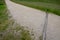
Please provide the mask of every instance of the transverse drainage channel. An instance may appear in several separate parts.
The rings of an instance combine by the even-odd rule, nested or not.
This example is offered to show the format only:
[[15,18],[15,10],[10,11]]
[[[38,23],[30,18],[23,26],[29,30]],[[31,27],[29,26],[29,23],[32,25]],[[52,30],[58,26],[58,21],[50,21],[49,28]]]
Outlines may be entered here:
[[43,35],[43,40],[46,40],[46,34],[47,30],[48,20],[48,13],[46,11],[46,16],[44,22],[43,33],[42,31]]

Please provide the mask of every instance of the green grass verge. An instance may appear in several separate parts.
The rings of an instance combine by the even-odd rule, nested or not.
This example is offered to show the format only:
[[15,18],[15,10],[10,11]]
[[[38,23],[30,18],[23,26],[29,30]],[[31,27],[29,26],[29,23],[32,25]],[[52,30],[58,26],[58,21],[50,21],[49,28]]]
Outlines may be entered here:
[[[31,37],[31,36],[28,30],[23,30],[25,29],[21,26],[16,25],[13,29],[13,27],[10,27],[9,32],[6,33],[6,35],[4,35],[2,40],[32,40]],[[18,32],[19,31],[21,32]]]
[[4,5],[5,3],[5,1],[4,0],[0,0],[0,5]]
[[[34,2],[29,1],[25,1],[15,0],[10,0],[12,1],[23,5],[27,6],[38,9],[44,11],[51,12],[54,14],[59,15],[60,17],[60,5],[59,4],[55,4],[43,2],[36,2],[32,1]],[[47,10],[48,10],[49,11],[47,11]]]
[[7,8],[5,3],[4,0],[0,0],[0,32],[4,31],[8,26],[8,17]]
[[23,1],[34,2],[43,2],[48,3],[59,4],[60,6],[60,0],[16,0],[19,1]]

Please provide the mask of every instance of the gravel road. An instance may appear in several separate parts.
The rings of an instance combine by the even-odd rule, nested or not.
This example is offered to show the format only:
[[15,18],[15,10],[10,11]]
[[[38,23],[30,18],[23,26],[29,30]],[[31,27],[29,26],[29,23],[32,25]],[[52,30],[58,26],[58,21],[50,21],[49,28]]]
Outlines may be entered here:
[[[8,8],[10,12],[10,13],[17,23],[29,29],[30,31],[33,30],[35,38],[35,40],[39,40],[39,36],[41,36],[44,24],[45,17],[46,13],[43,11],[37,10],[33,8],[27,7],[20,4],[15,4],[17,3],[12,2],[9,0],[5,0]],[[60,40],[60,16],[55,15],[53,14],[49,14],[48,17],[48,22],[47,35],[47,40]]]

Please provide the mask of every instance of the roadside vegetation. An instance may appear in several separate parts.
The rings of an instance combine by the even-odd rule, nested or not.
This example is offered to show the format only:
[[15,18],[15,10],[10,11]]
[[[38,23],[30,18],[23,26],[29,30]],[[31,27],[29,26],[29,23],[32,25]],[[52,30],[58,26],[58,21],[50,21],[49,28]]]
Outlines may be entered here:
[[5,30],[8,26],[8,15],[6,5],[4,1],[5,0],[0,0],[0,32]]
[[17,24],[9,13],[10,13],[6,6],[5,1],[4,0],[0,0],[0,40],[32,40],[31,35],[29,31],[24,29],[24,27]]
[[[53,13],[54,14],[59,15],[60,17],[60,0],[10,0],[12,1],[20,4],[34,8],[44,11]],[[47,11],[47,10],[48,10],[49,11]]]

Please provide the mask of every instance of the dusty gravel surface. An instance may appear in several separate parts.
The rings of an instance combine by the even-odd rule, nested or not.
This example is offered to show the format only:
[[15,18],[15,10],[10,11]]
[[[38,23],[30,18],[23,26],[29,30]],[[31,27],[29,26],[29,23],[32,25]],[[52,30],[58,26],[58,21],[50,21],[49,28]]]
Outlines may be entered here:
[[[21,5],[15,3],[10,1],[11,0],[5,0],[8,8],[12,16],[18,24],[19,24],[29,29],[31,31],[32,29],[35,35],[35,40],[39,40],[39,36],[41,36],[44,24],[45,16],[46,15],[45,12],[38,10],[28,7]],[[47,35],[47,40],[60,40],[60,16],[55,15],[53,14],[49,14],[48,17],[48,22]]]

